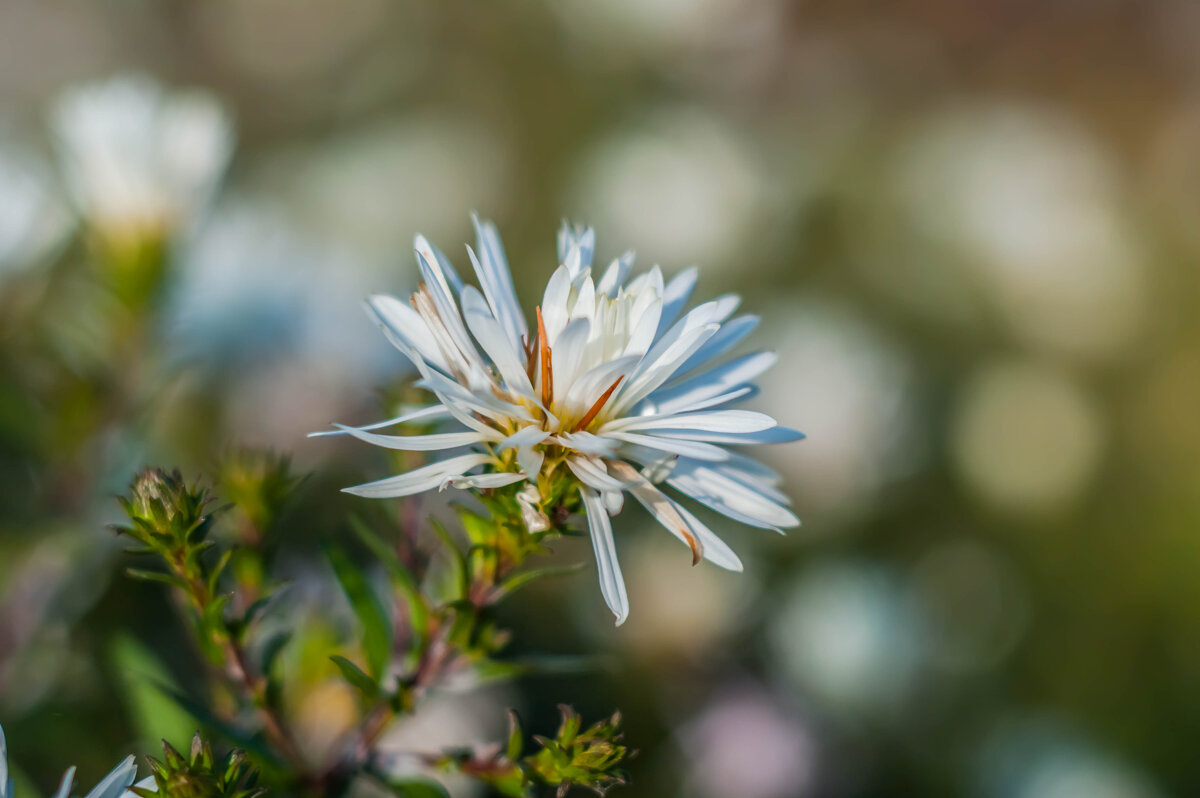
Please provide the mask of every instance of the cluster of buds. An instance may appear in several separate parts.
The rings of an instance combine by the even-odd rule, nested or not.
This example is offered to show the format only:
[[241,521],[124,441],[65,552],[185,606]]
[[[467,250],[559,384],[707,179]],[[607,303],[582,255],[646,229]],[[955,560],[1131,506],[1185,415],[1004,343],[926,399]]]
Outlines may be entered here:
[[167,557],[168,561],[187,564],[198,558],[212,544],[206,539],[211,520],[210,506],[212,498],[207,490],[197,485],[189,486],[178,470],[168,471],[162,469],[146,468],[133,479],[127,496],[117,498],[130,521],[129,525],[114,525],[113,529],[133,538],[143,545],[136,553],[158,553]]
[[197,733],[193,739],[189,756],[185,756],[167,742],[163,741],[164,755],[163,760],[147,757],[153,780],[153,786],[146,780],[129,789],[141,798],[256,798],[266,791],[256,786],[258,774],[247,765],[244,752],[235,750],[220,758],[215,757],[210,744]]
[[496,749],[482,752],[450,751],[437,763],[489,784],[500,793],[515,798],[529,798],[540,787],[555,787],[557,798],[564,798],[573,787],[588,789],[603,797],[611,788],[627,784],[627,777],[620,766],[634,754],[622,742],[619,713],[582,730],[582,717],[568,706],[560,705],[562,721],[554,738],[534,736],[541,749],[532,755],[522,756],[524,735],[515,713],[510,713],[510,731],[506,750]]

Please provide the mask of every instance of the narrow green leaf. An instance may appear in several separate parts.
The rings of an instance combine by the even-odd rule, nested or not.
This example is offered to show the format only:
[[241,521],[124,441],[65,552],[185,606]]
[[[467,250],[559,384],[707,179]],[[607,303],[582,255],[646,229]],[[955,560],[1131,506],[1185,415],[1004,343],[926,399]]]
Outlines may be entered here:
[[339,655],[335,655],[330,657],[348,683],[360,691],[368,701],[374,700],[380,696],[381,690],[376,680],[366,674],[356,665],[345,657]]
[[456,508],[460,522],[463,526],[468,538],[472,545],[490,545],[496,537],[496,526],[495,522],[467,508],[460,506]]
[[326,554],[361,626],[363,638],[362,642],[369,671],[376,681],[381,678],[391,657],[392,642],[391,625],[384,609],[359,567],[340,549],[330,547]]
[[434,781],[418,777],[393,777],[377,772],[371,773],[378,782],[398,798],[449,798],[449,794],[443,786]]
[[494,604],[511,595],[521,588],[539,579],[553,577],[566,576],[582,571],[583,563],[566,566],[552,566],[524,571],[513,576],[500,585],[494,596]]
[[358,518],[352,516],[350,520],[352,528],[361,540],[386,568],[394,586],[402,595],[408,608],[410,626],[417,641],[410,658],[414,660],[422,654],[429,637],[429,610],[424,598],[421,594],[415,577],[401,561],[392,548],[382,540]]
[[131,636],[122,634],[115,639],[109,649],[109,659],[119,682],[124,704],[142,742],[153,745],[162,739],[179,745],[189,739],[195,730],[195,723],[191,716],[155,685],[165,685],[177,691],[170,673],[151,651]]
[[465,599],[471,582],[469,567],[466,559],[444,525],[436,519],[430,519],[431,525],[444,546],[445,552],[450,562],[453,580],[452,595],[454,599]]
[[173,575],[167,573],[134,568],[126,568],[126,575],[135,580],[166,584],[175,587],[180,586],[180,580]]

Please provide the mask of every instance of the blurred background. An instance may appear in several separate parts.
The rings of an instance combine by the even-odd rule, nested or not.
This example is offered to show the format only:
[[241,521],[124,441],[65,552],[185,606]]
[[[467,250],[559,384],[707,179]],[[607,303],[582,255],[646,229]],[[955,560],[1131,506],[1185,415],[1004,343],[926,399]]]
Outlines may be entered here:
[[[640,267],[702,267],[698,298],[736,290],[764,322],[750,344],[780,352],[758,404],[810,438],[769,452],[805,525],[786,537],[713,522],[748,565],[741,576],[701,565],[631,508],[617,528],[634,613],[617,631],[598,595],[586,540],[563,543],[562,558],[590,562],[583,575],[533,589],[506,609],[519,651],[602,655],[607,666],[581,676],[529,678],[507,688],[439,698],[392,745],[471,743],[503,733],[505,706],[517,706],[532,728],[552,728],[559,700],[594,718],[620,707],[638,755],[625,796],[793,797],[1157,798],[1200,794],[1200,33],[1200,6],[1190,0],[908,0],[528,0],[524,3],[392,0],[6,0],[0,7],[0,711],[22,780],[45,795],[68,763],[90,784],[126,753],[152,751],[156,736],[186,736],[191,721],[141,682],[195,682],[190,650],[158,588],[123,579],[115,495],[144,462],[210,474],[233,443],[275,446],[313,474],[279,534],[277,568],[295,579],[295,622],[315,663],[293,713],[315,751],[345,724],[354,704],[323,659],[340,635],[333,580],[312,552],[351,506],[336,488],[385,472],[387,460],[372,447],[303,437],[333,421],[370,422],[408,377],[403,360],[366,321],[359,302],[368,291],[409,292],[416,281],[411,236],[422,231],[463,268],[472,208],[498,222],[524,303],[531,306],[554,265],[554,234],[562,217],[596,225],[601,260],[635,248]],[[84,225],[59,126],[66,90],[131,72],[173,89],[210,91],[230,115],[236,143],[221,185],[170,225],[171,269],[131,329],[102,265],[103,233]]]

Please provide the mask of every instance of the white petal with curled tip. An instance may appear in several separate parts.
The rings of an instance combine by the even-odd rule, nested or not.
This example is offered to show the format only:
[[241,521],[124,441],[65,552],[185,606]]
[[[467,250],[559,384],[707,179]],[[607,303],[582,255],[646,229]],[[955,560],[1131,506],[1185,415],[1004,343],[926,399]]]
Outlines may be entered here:
[[377,434],[339,425],[340,428],[348,434],[358,439],[383,448],[404,451],[436,451],[471,445],[488,440],[500,440],[499,432],[492,437],[476,431],[470,431],[407,436],[394,436]]
[[584,485],[580,485],[580,493],[583,501],[591,539],[597,563],[602,595],[607,605],[616,617],[616,625],[620,626],[627,619],[629,611],[629,602],[615,547],[610,520],[599,493]]
[[103,779],[87,794],[86,798],[119,798],[136,778],[137,769],[134,756],[129,756]]
[[446,479],[462,476],[470,469],[492,461],[492,456],[485,454],[466,454],[444,460],[395,476],[343,489],[343,492],[370,498],[389,498],[406,496],[438,488]]
[[731,571],[742,572],[744,567],[736,553],[718,536],[709,528],[700,521],[682,505],[668,497],[668,499],[689,526],[692,532],[701,542],[705,559],[720,567]]

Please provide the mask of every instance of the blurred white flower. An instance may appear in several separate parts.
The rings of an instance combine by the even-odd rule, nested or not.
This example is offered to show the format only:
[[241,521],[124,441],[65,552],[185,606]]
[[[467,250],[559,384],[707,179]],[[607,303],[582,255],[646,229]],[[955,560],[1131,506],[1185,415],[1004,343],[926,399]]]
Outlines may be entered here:
[[[603,3],[584,0],[553,0],[549,5],[561,14],[563,22],[575,34],[604,45],[608,50],[634,44],[650,56],[670,55],[676,48],[710,45],[715,41],[726,41],[744,32],[768,35],[778,29],[784,4],[771,0],[748,3],[743,0],[607,0]],[[761,35],[753,39],[760,42],[765,37]]]
[[[133,756],[129,756],[100,781],[95,787],[87,793],[86,798],[118,798],[126,794],[126,790],[135,780],[137,770]],[[3,729],[0,726],[0,798],[14,798],[13,780],[10,774],[7,759],[7,744]],[[70,767],[64,775],[59,787],[52,798],[70,798],[75,776],[75,767]]]
[[232,154],[234,135],[231,120],[216,98],[203,91],[170,92],[146,75],[127,75],[68,89],[57,100],[52,119],[67,185],[80,212],[88,224],[103,235],[119,239],[171,236],[189,227],[212,196]]
[[777,614],[771,619],[767,636],[787,677],[836,712],[884,717],[900,708],[912,689],[923,650],[921,618],[898,576],[878,566],[847,563],[825,563],[806,570],[795,585],[782,596]]
[[997,310],[1020,339],[1035,346],[1092,358],[1114,354],[1134,339],[1145,308],[1146,290],[1142,252],[1120,203],[1122,193],[1110,157],[1090,134],[1073,121],[1030,108],[995,106],[954,107],[927,120],[899,152],[894,184],[903,207],[919,231],[950,246],[972,268],[981,296]]
[[502,139],[480,119],[448,114],[428,114],[382,121],[344,135],[321,141],[318,147],[291,150],[274,156],[255,178],[264,191],[294,195],[297,209],[309,229],[351,244],[371,256],[391,261],[396,251],[408,248],[412,229],[424,230],[429,238],[462,234],[463,209],[471,206],[500,210],[510,201],[509,154]]
[[0,278],[9,273],[19,272],[49,257],[64,240],[70,228],[70,217],[41,163],[14,148],[6,147],[0,150]]
[[785,702],[757,687],[740,687],[721,694],[680,730],[680,746],[686,757],[686,788],[683,794],[700,798],[801,798],[815,793],[818,782],[819,746],[815,735],[798,714],[788,710]]
[[[563,226],[558,241],[559,267],[553,272],[537,312],[536,332],[528,330],[498,234],[492,224],[476,220],[478,257],[468,250],[483,292],[462,282],[445,256],[419,235],[414,246],[424,281],[406,304],[390,296],[372,295],[367,307],[388,338],[413,364],[438,402],[420,410],[363,428],[338,425],[337,431],[387,449],[437,451],[471,447],[468,451],[400,475],[344,490],[368,498],[395,498],[448,487],[467,489],[495,488],[527,481],[579,490],[599,568],[602,594],[620,625],[628,615],[629,605],[609,518],[621,510],[627,492],[646,508],[656,520],[691,549],[694,564],[704,558],[730,571],[743,568],[736,554],[701,521],[657,486],[660,482],[725,516],[755,527],[777,530],[799,524],[773,471],[726,446],[790,442],[804,437],[762,413],[728,408],[756,393],[753,381],[776,361],[770,352],[746,354],[713,366],[757,325],[755,317],[732,317],[740,299],[729,294],[684,312],[698,274],[691,268],[665,284],[658,267],[629,280],[634,255],[622,255],[593,277],[594,230]],[[416,436],[383,436],[370,430],[416,419],[451,423],[454,431]]]
[[783,473],[810,511],[838,515],[868,512],[878,491],[899,475],[919,467],[923,457],[915,427],[914,381],[905,353],[857,315],[828,302],[778,305],[768,310],[769,338],[774,341],[782,364],[763,377],[762,407],[771,415],[803,417],[809,437],[803,452],[779,450],[766,453],[768,461]]
[[1013,361],[988,364],[979,369],[961,390],[952,418],[950,443],[953,459],[969,485],[986,501],[1008,510],[1039,512],[1056,509],[1078,496],[1095,472],[1103,454],[1106,435],[1105,421],[1092,396],[1065,374],[1049,366],[1031,362]]
[[635,244],[642,256],[653,262],[686,264],[702,260],[711,269],[739,268],[738,248],[751,237],[754,225],[760,221],[769,204],[770,190],[767,178],[750,145],[717,120],[696,109],[660,113],[601,141],[586,158],[571,190],[570,206],[619,239]]
[[187,358],[200,358],[219,367],[263,368],[265,358],[291,357],[308,362],[319,360],[333,364],[343,380],[357,382],[377,374],[390,359],[387,346],[364,346],[355,330],[361,318],[356,301],[369,290],[377,271],[346,247],[318,238],[300,227],[283,209],[240,196],[220,201],[188,246],[171,303],[178,349]]

